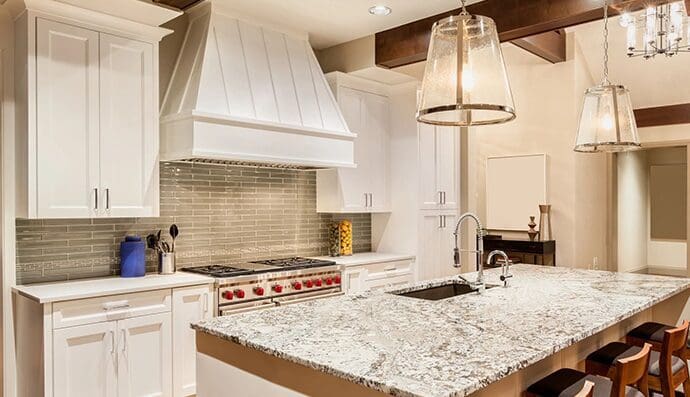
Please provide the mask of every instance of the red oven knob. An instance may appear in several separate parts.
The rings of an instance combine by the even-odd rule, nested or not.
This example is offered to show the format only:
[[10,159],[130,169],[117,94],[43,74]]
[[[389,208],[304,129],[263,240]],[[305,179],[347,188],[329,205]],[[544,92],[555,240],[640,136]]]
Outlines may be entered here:
[[279,293],[281,293],[283,289],[284,288],[280,285],[274,285],[273,288],[274,292]]
[[339,276],[335,276],[334,280],[336,284],[341,284],[341,277]]
[[332,285],[333,283],[333,279],[329,277],[327,279],[326,277],[326,281],[325,279],[327,285]]
[[254,293],[259,296],[265,295],[264,294],[264,289],[261,287],[255,287],[254,289]]
[[321,279],[318,279],[314,280],[314,282],[315,286],[319,287],[322,286],[322,281]]
[[222,297],[227,300],[232,300],[234,296],[234,295],[232,291],[225,291],[222,293]]
[[238,289],[234,291],[234,294],[237,298],[242,299],[245,297],[245,293],[244,290]]
[[312,280],[307,280],[305,281],[305,285],[307,288],[311,288],[313,285],[313,284]]
[[302,286],[303,285],[299,282],[294,282],[293,284],[293,288],[296,290],[301,290]]

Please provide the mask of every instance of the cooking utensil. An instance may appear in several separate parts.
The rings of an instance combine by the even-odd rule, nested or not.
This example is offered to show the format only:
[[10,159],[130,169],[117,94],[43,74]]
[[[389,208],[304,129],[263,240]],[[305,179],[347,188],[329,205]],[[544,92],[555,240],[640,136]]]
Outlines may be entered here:
[[151,249],[156,249],[157,247],[156,235],[150,234],[146,237],[147,247]]
[[168,243],[165,241],[164,240],[161,244],[164,250],[163,252],[167,253],[171,253],[173,251],[171,251],[169,243]]
[[179,235],[179,230],[176,224],[172,224],[170,227],[170,228],[169,232],[172,238],[172,248],[171,252],[175,252],[175,241],[176,237]]

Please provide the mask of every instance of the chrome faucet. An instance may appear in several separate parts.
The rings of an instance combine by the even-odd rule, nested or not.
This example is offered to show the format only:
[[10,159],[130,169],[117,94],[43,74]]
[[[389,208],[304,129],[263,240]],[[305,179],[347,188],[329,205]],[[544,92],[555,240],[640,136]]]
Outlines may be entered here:
[[459,268],[462,266],[460,258],[460,251],[458,242],[459,234],[459,228],[464,221],[469,218],[474,220],[476,224],[476,250],[470,252],[475,252],[477,260],[478,271],[477,280],[473,282],[469,281],[461,275],[458,275],[459,278],[470,285],[477,288],[480,292],[485,288],[483,272],[483,240],[484,232],[480,219],[474,214],[469,212],[461,215],[455,226],[454,232],[455,246],[453,251],[454,261],[454,267]]
[[514,277],[510,273],[510,269],[509,267],[511,263],[507,255],[504,251],[499,250],[495,250],[490,252],[487,258],[487,264],[491,264],[492,259],[495,255],[499,255],[503,257],[502,269],[502,273],[499,279],[504,282],[504,287],[507,287],[507,282],[508,278]]

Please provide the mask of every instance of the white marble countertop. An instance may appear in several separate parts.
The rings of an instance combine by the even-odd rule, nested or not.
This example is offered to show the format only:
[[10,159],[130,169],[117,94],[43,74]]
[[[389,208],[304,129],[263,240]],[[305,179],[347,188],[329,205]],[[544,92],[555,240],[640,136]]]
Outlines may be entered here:
[[[192,325],[196,329],[363,385],[395,396],[465,396],[658,303],[690,287],[690,279],[529,265],[515,265],[511,269],[515,276],[508,288],[497,287],[486,290],[481,296],[475,293],[436,301],[429,301],[378,292],[317,300],[289,306],[216,318]],[[487,282],[498,284],[499,268],[486,271]],[[422,283],[428,285],[447,283],[448,278]]]
[[317,257],[317,259],[330,260],[334,261],[338,264],[346,265],[346,267],[370,264],[377,263],[397,261],[408,260],[414,260],[416,255],[392,253],[370,252],[366,252],[364,253],[356,253],[350,256],[345,256],[333,257],[327,256]]
[[20,294],[41,303],[46,303],[111,295],[144,291],[214,283],[214,279],[206,276],[180,271],[170,275],[163,275],[153,274],[135,278],[109,277],[68,281],[13,286],[13,292]]

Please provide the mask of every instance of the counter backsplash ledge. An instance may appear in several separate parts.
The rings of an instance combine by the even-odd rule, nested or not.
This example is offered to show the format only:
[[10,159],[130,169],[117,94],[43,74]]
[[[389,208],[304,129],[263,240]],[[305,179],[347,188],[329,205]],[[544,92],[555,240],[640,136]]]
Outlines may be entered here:
[[[371,216],[367,214],[316,214],[316,179],[315,172],[277,169],[182,163],[161,163],[161,216],[157,218],[47,219],[37,220],[17,219],[17,283],[22,284],[119,274],[119,244],[127,233],[144,236],[161,228],[165,237],[170,224],[175,223],[180,227],[180,235],[176,241],[177,267],[222,263],[296,255],[306,256],[325,255],[328,249],[328,226],[332,221],[347,218],[353,221],[353,248],[355,252],[371,251]],[[147,249],[147,272],[156,271],[156,257]]]

